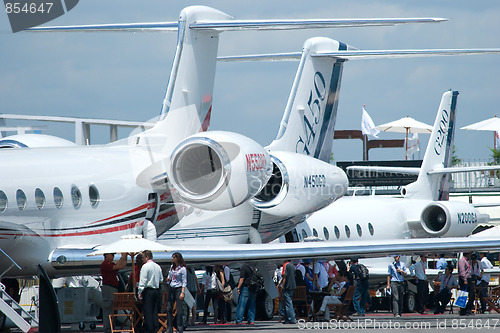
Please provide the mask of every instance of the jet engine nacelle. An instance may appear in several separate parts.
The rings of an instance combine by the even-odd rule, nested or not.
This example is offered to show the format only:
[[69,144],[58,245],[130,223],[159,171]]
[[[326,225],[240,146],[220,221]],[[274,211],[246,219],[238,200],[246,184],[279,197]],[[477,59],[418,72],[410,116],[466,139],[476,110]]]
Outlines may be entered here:
[[488,215],[479,213],[474,207],[466,203],[459,202],[437,201],[426,206],[422,212],[420,221],[423,228],[428,234],[434,237],[444,236],[449,237],[457,237],[469,235],[476,227],[478,223],[486,223],[489,219]]
[[281,217],[287,217],[311,213],[326,206],[346,193],[348,185],[348,180],[344,171],[336,166],[305,155],[288,152],[270,152],[273,163],[273,175],[260,193],[250,200],[251,204],[256,208],[268,214]]
[[254,141],[242,135],[229,132],[214,131],[195,134],[182,141],[172,153],[169,179],[184,201],[198,208],[209,210],[220,210],[232,208],[239,205],[259,192],[271,176],[272,166],[271,160],[264,148]]

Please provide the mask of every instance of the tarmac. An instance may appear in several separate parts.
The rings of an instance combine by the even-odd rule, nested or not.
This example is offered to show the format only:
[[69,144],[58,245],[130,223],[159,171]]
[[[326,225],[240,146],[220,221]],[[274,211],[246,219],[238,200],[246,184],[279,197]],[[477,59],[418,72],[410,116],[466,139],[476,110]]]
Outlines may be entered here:
[[[443,314],[435,315],[431,312],[422,314],[413,313],[404,314],[399,319],[387,312],[380,312],[376,313],[368,313],[363,317],[351,317],[353,321],[344,321],[338,322],[333,320],[329,321],[308,322],[304,320],[298,320],[297,324],[284,324],[278,321],[278,317],[271,321],[258,321],[253,325],[218,324],[189,326],[185,331],[190,332],[233,332],[237,333],[246,332],[274,332],[283,333],[301,330],[312,331],[329,331],[333,332],[339,330],[354,332],[398,331],[411,332],[469,332],[473,331],[492,332],[500,332],[500,314],[495,313],[466,316],[459,316],[455,311],[455,314]],[[103,332],[102,324],[98,323],[96,329],[92,331],[87,326],[85,330],[79,330],[78,324],[63,325],[62,331],[76,333]]]

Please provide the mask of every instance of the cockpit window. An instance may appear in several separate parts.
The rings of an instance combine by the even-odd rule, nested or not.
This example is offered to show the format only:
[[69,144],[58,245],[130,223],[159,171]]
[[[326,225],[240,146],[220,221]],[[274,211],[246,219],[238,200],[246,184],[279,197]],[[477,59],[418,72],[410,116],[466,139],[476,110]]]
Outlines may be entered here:
[[38,209],[42,209],[45,205],[45,196],[43,192],[40,188],[37,188],[35,191],[35,201]]
[[318,237],[318,233],[316,229],[314,227],[313,230],[313,235],[316,237]]
[[82,198],[80,190],[74,184],[71,188],[71,195],[72,203],[75,209],[79,208],[81,206]]
[[57,187],[55,187],[53,191],[54,201],[56,208],[61,208],[63,205],[64,198],[61,190]]
[[0,212],[2,212],[6,210],[8,204],[8,200],[6,194],[2,191],[0,191]]
[[22,190],[18,189],[16,193],[16,198],[19,211],[20,210],[24,210],[26,207],[27,201],[25,193]]
[[98,191],[95,185],[91,185],[89,188],[89,195],[91,206],[95,208],[99,204],[100,198],[99,192]]

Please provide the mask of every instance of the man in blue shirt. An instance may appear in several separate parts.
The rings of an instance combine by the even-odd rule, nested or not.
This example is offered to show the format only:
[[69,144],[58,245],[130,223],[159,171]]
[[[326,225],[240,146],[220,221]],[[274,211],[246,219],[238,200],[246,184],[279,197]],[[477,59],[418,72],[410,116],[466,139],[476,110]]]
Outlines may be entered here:
[[446,259],[444,258],[444,254],[440,254],[440,257],[436,263],[436,269],[446,269],[447,265]]
[[389,264],[388,268],[387,285],[387,290],[390,290],[392,297],[393,311],[394,317],[400,317],[402,312],[403,305],[404,287],[404,276],[408,274],[407,268],[404,263],[400,261],[400,256],[395,254],[393,263]]

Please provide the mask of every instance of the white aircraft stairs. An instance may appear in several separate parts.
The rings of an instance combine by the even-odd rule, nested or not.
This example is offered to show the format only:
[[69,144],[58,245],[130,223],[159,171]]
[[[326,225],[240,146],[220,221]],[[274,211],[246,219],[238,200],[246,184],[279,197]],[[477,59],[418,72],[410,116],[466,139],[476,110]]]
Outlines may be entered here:
[[38,321],[33,317],[26,311],[13,299],[4,290],[0,288],[0,311],[15,324],[18,328],[24,332],[29,332],[32,327],[38,327]]

